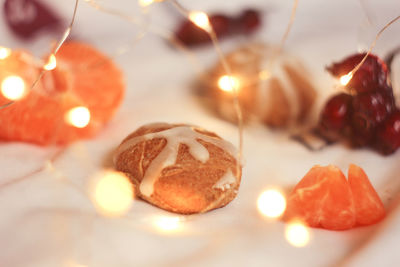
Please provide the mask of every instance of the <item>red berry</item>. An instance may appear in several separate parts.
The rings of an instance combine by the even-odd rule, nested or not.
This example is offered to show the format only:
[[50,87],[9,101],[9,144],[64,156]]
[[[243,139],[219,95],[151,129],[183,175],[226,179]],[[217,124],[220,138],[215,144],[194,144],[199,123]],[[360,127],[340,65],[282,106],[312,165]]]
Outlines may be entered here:
[[400,111],[396,109],[396,111],[392,113],[377,131],[376,144],[377,149],[384,154],[389,154],[393,153],[396,149],[400,147]]
[[39,32],[44,29],[55,30],[61,30],[62,22],[61,18],[52,10],[47,6],[37,0],[6,0],[4,3],[4,13],[7,24],[13,32],[16,35],[21,38],[28,39],[33,37]]
[[385,120],[392,110],[393,106],[392,106],[386,102],[386,99],[383,93],[376,92],[374,93],[365,93],[356,95],[353,99],[352,104],[353,113],[351,117],[352,133],[353,131],[352,142],[353,144],[362,146],[370,143],[374,137],[376,130],[377,126]]
[[[384,61],[374,55],[370,54],[365,61],[354,75],[350,81],[347,85],[347,88],[353,89],[359,92],[369,92],[373,91],[378,90],[382,91],[388,89],[387,82],[387,74],[388,70],[386,65]],[[339,78],[340,77],[347,74],[357,66],[361,61],[365,55],[365,53],[361,54],[356,54],[346,58],[340,62],[332,64],[331,66],[327,67],[327,70],[333,75]]]
[[[212,41],[211,40],[208,33],[194,24],[190,21],[186,19],[181,25],[175,34],[177,39],[178,39],[186,45],[190,46],[202,44]],[[214,31],[218,38],[226,36],[230,33],[230,23],[229,18],[223,15],[215,14],[217,15],[211,15],[209,19]]]
[[244,11],[243,11],[239,19],[241,26],[242,32],[246,34],[251,33],[258,29],[258,28],[261,24],[261,21],[259,13],[255,10],[249,9]]
[[343,129],[348,124],[350,116],[351,108],[352,96],[348,94],[344,93],[340,93],[329,100],[326,104],[322,112],[320,122],[323,127],[329,130],[339,131]]

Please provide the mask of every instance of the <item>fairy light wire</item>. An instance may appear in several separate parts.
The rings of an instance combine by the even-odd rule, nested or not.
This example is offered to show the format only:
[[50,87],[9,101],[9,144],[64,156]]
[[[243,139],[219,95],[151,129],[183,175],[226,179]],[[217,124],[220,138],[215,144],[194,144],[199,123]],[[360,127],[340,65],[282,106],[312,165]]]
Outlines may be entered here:
[[[231,86],[233,89],[234,94],[233,103],[235,112],[237,117],[237,121],[239,133],[239,149],[238,153],[237,174],[238,176],[240,172],[240,167],[243,161],[243,129],[244,127],[242,110],[240,106],[239,95],[239,91],[237,86],[233,82],[230,78]],[[207,29],[201,28],[208,33],[225,72],[229,77],[232,77],[232,70],[225,57],[220,46],[218,39],[214,30],[211,23]],[[170,0],[170,1],[176,9],[186,17],[190,19],[190,11],[184,7],[176,0]]]
[[[143,20],[131,15],[121,12],[118,10],[102,6],[95,0],[83,0],[87,3],[93,8],[94,8],[100,12],[108,14],[119,18],[135,25],[144,25],[148,32],[152,33],[164,39],[170,43],[180,51],[187,56],[189,61],[197,72],[200,73],[204,72],[204,69],[201,65],[199,60],[194,53],[189,50],[179,39],[175,38],[173,33],[165,29],[161,29],[153,24],[147,23]],[[139,33],[136,38],[132,45],[144,37],[144,35]],[[116,56],[120,56],[128,52],[130,48],[127,48],[117,54]],[[157,2],[162,2],[160,1],[154,1]],[[149,6],[144,7],[148,8]]]
[[366,54],[360,62],[349,72],[345,75],[343,75],[349,77],[348,83],[354,75],[360,68],[364,63],[368,57],[371,53],[381,35],[386,29],[398,20],[400,19],[400,15],[399,15],[393,19],[386,24],[376,35],[374,40],[370,46]]
[[292,28],[296,16],[298,4],[298,0],[294,0],[291,13],[290,19],[285,31],[284,35],[282,37],[278,50],[278,55],[280,54],[283,49],[285,43]]
[[[64,32],[62,37],[57,43],[51,54],[51,55],[55,56],[70,34],[72,30],[75,20],[77,12],[79,1],[80,0],[75,0],[75,3],[73,12],[71,20],[68,27],[67,28]],[[46,68],[42,68],[41,72],[39,74],[31,85],[28,91],[32,91],[43,76],[47,70]],[[8,107],[15,103],[15,101],[11,101],[7,103],[0,106],[0,110]]]

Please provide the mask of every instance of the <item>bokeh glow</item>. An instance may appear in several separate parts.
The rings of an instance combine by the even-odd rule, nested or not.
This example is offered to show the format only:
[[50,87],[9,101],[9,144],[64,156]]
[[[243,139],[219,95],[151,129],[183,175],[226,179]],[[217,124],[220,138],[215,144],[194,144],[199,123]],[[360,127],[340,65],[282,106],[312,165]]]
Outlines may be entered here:
[[277,218],[281,216],[284,212],[286,208],[286,200],[284,196],[280,191],[273,189],[269,189],[261,193],[259,197],[258,196],[257,205],[258,209],[261,214],[267,217],[273,218]]
[[211,26],[207,14],[203,12],[193,11],[189,13],[189,20],[193,23],[198,27],[208,32],[211,31]]
[[3,60],[6,59],[9,55],[10,57],[11,51],[12,53],[11,49],[4,47],[0,47],[0,60]]
[[342,86],[346,86],[350,81],[351,80],[353,75],[350,73],[347,74],[340,77],[340,82]]
[[182,220],[180,217],[176,216],[160,216],[154,218],[153,223],[154,226],[159,232],[164,233],[173,233],[178,231],[181,230],[182,226]]
[[292,245],[296,247],[303,247],[307,245],[309,243],[310,239],[310,233],[309,229],[305,224],[300,221],[292,221],[294,222],[290,222],[286,225],[285,234],[286,240]]
[[238,89],[239,87],[239,81],[236,77],[227,75],[222,75],[218,80],[218,86],[222,91],[229,92],[233,92],[235,88]]
[[10,100],[18,100],[22,98],[25,94],[26,90],[25,82],[24,81],[21,77],[14,75],[6,77],[2,82],[1,85],[1,91],[4,97]]
[[66,112],[65,117],[65,121],[69,124],[75,127],[79,128],[83,128],[87,126],[89,124],[91,116],[88,108],[81,106],[73,108]]
[[99,177],[94,185],[93,193],[93,197],[94,203],[99,212],[106,216],[120,216],[127,212],[131,206],[134,196],[133,190],[133,186],[127,177],[123,173],[114,171],[105,171],[99,175]]

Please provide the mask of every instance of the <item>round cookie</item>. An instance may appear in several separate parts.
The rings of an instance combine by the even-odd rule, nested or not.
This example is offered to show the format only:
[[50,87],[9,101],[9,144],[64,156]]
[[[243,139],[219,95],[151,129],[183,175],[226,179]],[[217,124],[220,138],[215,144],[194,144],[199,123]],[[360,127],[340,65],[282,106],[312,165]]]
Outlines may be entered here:
[[[245,121],[259,121],[268,126],[275,127],[286,127],[298,124],[302,125],[306,121],[314,103],[317,94],[307,69],[299,59],[285,52],[279,53],[277,47],[259,43],[250,43],[227,54],[226,59],[231,69],[232,76],[238,79],[238,96]],[[218,62],[203,78],[199,92],[204,103],[221,117],[230,121],[237,121],[237,116],[233,104],[234,93],[230,91],[224,91],[219,88],[219,79],[227,73],[222,62]]]
[[166,210],[183,214],[200,213],[225,206],[234,199],[237,194],[241,178],[241,166],[237,164],[237,152],[233,145],[213,133],[191,125],[177,124],[156,123],[146,125],[138,129],[123,140],[117,149],[114,159],[115,168],[119,171],[125,172],[134,184],[136,195],[154,205]]

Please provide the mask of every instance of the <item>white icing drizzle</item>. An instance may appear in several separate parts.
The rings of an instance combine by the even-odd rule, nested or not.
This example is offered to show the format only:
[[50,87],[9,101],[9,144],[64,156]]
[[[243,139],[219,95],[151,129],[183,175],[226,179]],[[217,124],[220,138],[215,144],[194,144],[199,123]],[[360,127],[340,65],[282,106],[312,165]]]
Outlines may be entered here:
[[[203,163],[207,162],[209,158],[209,151],[197,140],[200,139],[219,147],[227,152],[238,161],[237,156],[237,152],[234,146],[230,143],[224,140],[199,133],[195,131],[193,127],[189,126],[178,126],[166,130],[154,133],[150,133],[127,140],[118,147],[114,159],[115,160],[125,151],[131,148],[137,144],[143,141],[161,138],[166,140],[167,142],[164,148],[150,164],[145,173],[139,188],[141,193],[145,196],[150,197],[154,190],[154,184],[158,178],[161,172],[164,168],[175,164],[179,149],[180,144],[188,145],[190,154],[197,160]],[[159,124],[165,126],[169,124]]]
[[[283,55],[277,57],[273,54],[276,53],[275,49],[271,47],[266,47],[263,49],[267,49],[266,54],[261,64],[261,68],[271,72],[271,76],[269,79],[261,80],[259,83],[259,92],[260,96],[259,99],[260,103],[260,107],[268,108],[268,105],[265,105],[265,100],[274,101],[270,96],[271,80],[274,78],[278,80],[281,85],[282,91],[286,98],[289,103],[289,111],[290,113],[289,118],[289,123],[294,123],[298,117],[300,112],[300,105],[297,93],[295,86],[291,81],[288,73],[285,68],[286,65],[297,65],[290,62],[290,58]],[[271,58],[275,59],[272,63]],[[266,113],[263,110],[262,113]]]
[[233,184],[236,182],[236,178],[233,174],[231,170],[229,169],[225,174],[225,175],[221,177],[219,181],[218,181],[214,184],[213,188],[216,188],[221,190],[224,191],[228,189],[230,189],[231,184]]

